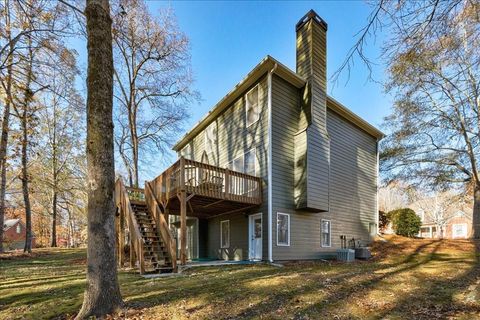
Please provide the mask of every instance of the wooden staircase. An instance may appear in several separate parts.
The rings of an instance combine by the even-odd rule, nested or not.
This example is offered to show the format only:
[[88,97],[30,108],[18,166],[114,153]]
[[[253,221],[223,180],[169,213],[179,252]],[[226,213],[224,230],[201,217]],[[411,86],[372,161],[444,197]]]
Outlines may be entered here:
[[149,212],[148,213],[147,205],[136,202],[132,207],[138,227],[144,241],[143,248],[143,257],[145,268],[145,273],[171,273],[173,270],[172,262],[165,245],[158,231],[154,220]]
[[117,207],[116,231],[117,235],[117,257],[119,266],[124,266],[124,248],[128,241],[130,256],[130,267],[138,267],[141,274],[148,273],[169,273],[177,271],[176,262],[176,243],[169,229],[168,224],[155,199],[151,194],[148,182],[146,185],[147,189],[131,188],[125,187],[121,179],[116,181],[115,190],[115,199]]

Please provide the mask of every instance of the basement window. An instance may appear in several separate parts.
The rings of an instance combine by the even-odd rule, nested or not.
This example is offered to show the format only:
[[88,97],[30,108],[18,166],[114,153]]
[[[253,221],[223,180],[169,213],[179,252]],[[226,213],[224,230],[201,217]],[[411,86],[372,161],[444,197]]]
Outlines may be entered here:
[[277,246],[290,246],[290,215],[285,213],[277,213]]
[[259,99],[260,95],[259,90],[259,85],[257,85],[246,94],[246,123],[247,127],[248,127],[258,121],[260,117],[260,106]]
[[324,247],[331,247],[331,221],[322,219],[321,222],[321,246]]
[[229,220],[223,220],[225,221],[221,221],[220,224],[221,248],[229,248],[230,246],[230,227]]

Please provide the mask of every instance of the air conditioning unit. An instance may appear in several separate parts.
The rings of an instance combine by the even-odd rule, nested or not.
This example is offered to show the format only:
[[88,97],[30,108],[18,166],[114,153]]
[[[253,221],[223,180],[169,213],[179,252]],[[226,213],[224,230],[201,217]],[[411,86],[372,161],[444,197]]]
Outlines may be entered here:
[[335,252],[337,252],[337,260],[341,261],[350,262],[354,261],[355,259],[355,250],[351,249],[339,249]]
[[355,258],[360,259],[366,259],[364,260],[371,258],[371,253],[369,249],[370,248],[364,247],[358,247],[360,248],[355,248]]

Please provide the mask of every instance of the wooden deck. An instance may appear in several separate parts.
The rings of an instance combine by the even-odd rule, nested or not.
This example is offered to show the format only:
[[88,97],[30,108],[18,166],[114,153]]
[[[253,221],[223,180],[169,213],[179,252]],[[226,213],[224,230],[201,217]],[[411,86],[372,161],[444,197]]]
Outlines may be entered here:
[[[115,194],[119,215],[117,221],[117,254],[120,264],[124,265],[123,244],[127,228],[130,235],[130,263],[132,267],[138,259],[141,274],[145,272],[145,258],[149,258],[153,254],[152,243],[161,242],[160,249],[156,248],[155,254],[167,257],[171,264],[170,269],[176,271],[176,242],[171,233],[168,223],[170,214],[180,215],[180,261],[182,265],[186,265],[186,235],[187,215],[205,218],[210,218],[215,216],[244,211],[256,207],[262,203],[262,178],[186,159],[182,157],[153,181],[146,182],[144,189],[125,187],[120,178],[116,184]],[[158,268],[158,259],[152,262]],[[136,211],[132,208],[142,208]]]
[[246,210],[262,204],[262,179],[257,177],[191,160],[181,158],[158,177],[149,183],[158,202],[163,206],[165,213],[177,215],[181,215],[182,205],[182,194],[185,195],[187,215],[204,218]]

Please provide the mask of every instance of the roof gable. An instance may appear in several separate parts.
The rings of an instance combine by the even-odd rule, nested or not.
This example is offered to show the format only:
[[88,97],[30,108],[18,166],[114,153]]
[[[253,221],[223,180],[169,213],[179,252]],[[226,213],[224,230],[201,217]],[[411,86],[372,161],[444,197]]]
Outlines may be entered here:
[[8,219],[4,221],[4,223],[3,230],[5,231],[11,228],[12,227],[13,227],[18,223],[22,221],[19,219]]

